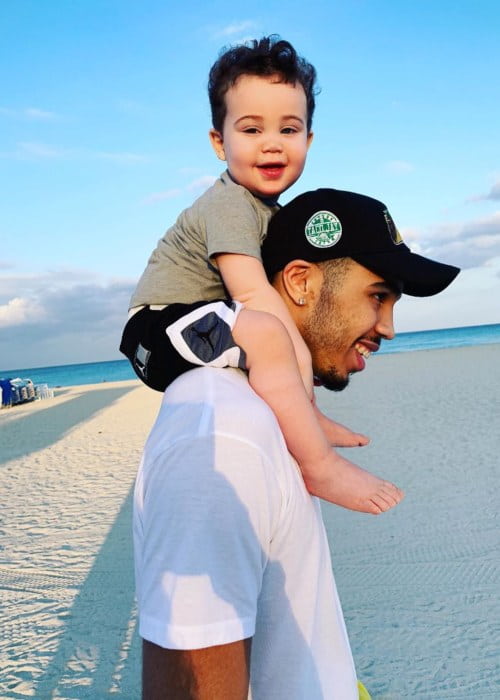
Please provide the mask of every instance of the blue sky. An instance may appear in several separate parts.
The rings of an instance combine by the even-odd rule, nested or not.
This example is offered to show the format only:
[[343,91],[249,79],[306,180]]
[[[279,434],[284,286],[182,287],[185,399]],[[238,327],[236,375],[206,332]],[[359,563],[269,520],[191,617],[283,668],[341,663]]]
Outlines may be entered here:
[[2,0],[0,8],[0,368],[4,369],[120,358],[117,347],[130,293],[155,243],[180,212],[220,173],[220,166],[208,143],[209,112],[206,88],[207,73],[222,46],[272,33],[281,34],[317,67],[320,89],[314,123],[315,138],[303,176],[282,198],[282,204],[304,190],[327,186],[362,192],[384,200],[411,249],[463,267],[462,274],[446,292],[428,300],[402,299],[395,317],[399,331],[500,322],[500,52],[498,45],[500,6],[495,0],[332,0],[306,3],[256,0],[248,6],[223,1],[174,3],[156,0]]

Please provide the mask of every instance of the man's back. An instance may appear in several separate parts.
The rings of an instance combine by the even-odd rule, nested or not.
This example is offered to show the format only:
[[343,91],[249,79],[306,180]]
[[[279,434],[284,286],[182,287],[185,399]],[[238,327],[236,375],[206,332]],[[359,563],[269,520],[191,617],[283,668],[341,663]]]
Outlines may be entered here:
[[296,463],[290,458],[274,415],[249,387],[245,375],[235,370],[205,368],[186,373],[167,389],[160,414],[148,440],[136,485],[134,524],[137,590],[139,599],[141,636],[159,646],[171,649],[195,649],[226,644],[252,637],[251,666],[251,697],[281,699],[357,698],[355,672],[331,569],[330,558],[318,502],[306,492]]

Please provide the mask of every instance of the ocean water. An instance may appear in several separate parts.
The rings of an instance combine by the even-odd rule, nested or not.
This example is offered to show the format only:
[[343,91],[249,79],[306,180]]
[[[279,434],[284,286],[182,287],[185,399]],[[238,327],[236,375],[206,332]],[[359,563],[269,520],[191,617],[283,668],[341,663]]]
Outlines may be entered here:
[[485,325],[442,329],[403,333],[398,333],[392,341],[383,343],[379,352],[381,354],[397,353],[409,351],[435,349],[496,343],[500,343],[500,324]]
[[[111,361],[44,367],[12,369],[5,371],[0,371],[0,378],[13,377],[30,378],[34,384],[47,384],[51,387],[70,386],[135,379],[136,377],[128,361],[128,359]],[[382,344],[379,354],[399,353],[403,352],[486,344],[495,343],[500,343],[500,324],[485,325],[412,332],[398,334],[394,340]]]

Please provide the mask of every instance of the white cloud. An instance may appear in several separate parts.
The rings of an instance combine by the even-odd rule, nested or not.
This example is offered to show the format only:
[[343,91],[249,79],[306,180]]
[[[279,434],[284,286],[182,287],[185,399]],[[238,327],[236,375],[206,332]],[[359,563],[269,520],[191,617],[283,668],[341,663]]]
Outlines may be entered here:
[[500,200],[500,181],[493,185],[487,197],[487,199],[498,200]]
[[386,170],[394,174],[405,174],[411,172],[415,170],[414,166],[410,163],[405,161],[399,160],[394,160],[387,162],[385,166]]
[[38,321],[44,319],[45,313],[41,305],[37,302],[26,298],[16,297],[11,299],[5,304],[0,306],[0,328],[5,328],[28,323],[32,321]]
[[118,110],[124,113],[136,115],[139,114],[143,114],[146,110],[145,106],[140,102],[135,100],[129,99],[121,99],[117,101],[116,106]]
[[196,192],[201,193],[207,190],[217,180],[216,176],[209,175],[205,175],[198,178],[187,185],[186,190],[192,192]]
[[60,148],[41,143],[29,142],[19,142],[17,154],[19,158],[30,158],[49,159],[60,158],[69,154],[71,152]]
[[31,119],[47,121],[50,121],[58,118],[58,115],[53,112],[33,107],[31,107],[24,110],[25,116]]
[[14,265],[4,267],[8,272],[0,273],[0,304],[7,304],[10,299],[17,297],[41,300],[54,291],[68,289],[78,285],[84,285],[96,283],[96,277],[95,273],[80,269],[59,267],[54,269],[40,270],[35,273],[18,272]]
[[146,205],[153,204],[159,202],[176,198],[182,194],[183,190],[179,188],[172,188],[161,192],[153,193],[145,198],[142,203]]
[[213,33],[213,37],[217,39],[227,37],[225,38],[231,37],[256,28],[256,22],[251,20],[242,20],[244,21],[234,22],[229,24],[217,30]]
[[498,303],[500,292],[500,256],[491,259],[479,267],[464,269],[445,291],[432,297],[418,298],[404,295],[396,307],[396,327],[399,332],[438,328],[459,327],[466,325],[479,325],[500,322],[500,309]]
[[131,152],[94,151],[90,150],[73,148],[69,149],[38,142],[19,142],[15,151],[0,153],[0,158],[16,159],[20,160],[29,159],[38,159],[42,160],[47,159],[100,160],[112,162],[119,164],[131,164],[144,163],[150,160],[148,156]]
[[493,184],[489,192],[484,194],[474,196],[468,199],[469,202],[478,201],[491,200],[496,201],[500,200],[500,180],[499,180]]
[[167,190],[150,194],[142,200],[143,204],[147,205],[176,198],[187,192],[199,195],[201,194],[216,181],[217,177],[212,175],[204,175],[197,178],[181,188],[171,188]]
[[0,107],[0,115],[8,116],[9,117],[33,120],[50,121],[58,119],[59,115],[54,112],[34,107],[30,107],[17,110],[5,107]]
[[200,168],[192,167],[180,167],[177,172],[182,175],[193,175],[193,176],[201,172]]
[[404,241],[407,246],[414,250],[414,246],[420,246],[419,241],[422,235],[421,232],[414,228],[406,227],[399,229],[402,237]]
[[70,279],[70,270],[44,271],[39,278],[31,276],[0,277],[0,347],[1,369],[40,366],[52,364],[116,359],[120,357],[118,348],[134,283],[121,280],[103,283],[85,270],[73,270],[73,285]]
[[489,260],[500,255],[500,210],[488,216],[479,218],[461,223],[451,223],[433,227],[426,233],[412,241],[408,240],[408,244],[414,252],[464,268],[480,267]]
[[127,152],[97,152],[93,153],[89,152],[89,157],[101,160],[106,160],[122,164],[131,163],[139,163],[148,162],[149,158],[143,155]]

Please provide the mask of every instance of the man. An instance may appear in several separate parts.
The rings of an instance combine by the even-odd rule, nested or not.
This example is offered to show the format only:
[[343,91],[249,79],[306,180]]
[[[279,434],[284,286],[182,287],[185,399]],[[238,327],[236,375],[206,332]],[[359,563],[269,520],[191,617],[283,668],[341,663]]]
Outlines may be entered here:
[[[357,700],[356,675],[333,575],[318,501],[307,492],[296,464],[288,453],[274,415],[249,386],[244,372],[230,369],[199,368],[183,374],[167,389],[159,416],[147,443],[136,483],[134,523],[137,589],[143,650],[143,700],[195,698],[199,700],[286,700]],[[363,370],[367,356],[393,335],[393,306],[403,292],[422,297],[440,292],[454,279],[459,269],[412,254],[403,242],[385,206],[374,199],[351,193],[325,189],[300,195],[272,218],[262,252],[266,270],[311,351],[316,381],[335,391],[346,387],[351,373]]]

